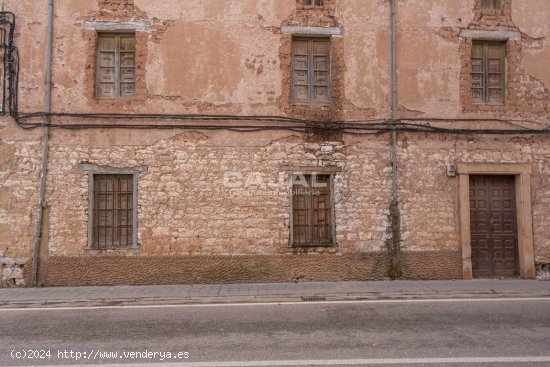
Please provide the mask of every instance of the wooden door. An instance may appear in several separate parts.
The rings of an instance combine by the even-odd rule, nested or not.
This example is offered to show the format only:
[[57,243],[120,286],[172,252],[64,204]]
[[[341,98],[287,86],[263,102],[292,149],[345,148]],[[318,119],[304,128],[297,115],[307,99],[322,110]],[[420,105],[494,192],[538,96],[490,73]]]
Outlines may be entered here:
[[485,176],[471,175],[470,180],[470,207],[472,263],[473,277],[478,278],[511,277],[517,276],[519,272],[517,224],[516,217],[515,192],[515,176]]

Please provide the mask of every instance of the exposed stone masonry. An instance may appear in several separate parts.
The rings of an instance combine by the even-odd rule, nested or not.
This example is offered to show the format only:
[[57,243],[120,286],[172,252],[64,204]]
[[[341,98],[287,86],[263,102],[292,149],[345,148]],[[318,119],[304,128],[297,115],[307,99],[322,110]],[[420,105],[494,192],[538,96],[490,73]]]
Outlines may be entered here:
[[0,287],[7,287],[24,286],[25,284],[23,268],[27,262],[27,259],[15,259],[4,256],[4,252],[0,249]]
[[537,280],[545,280],[550,281],[550,263],[537,263],[536,267],[537,271]]

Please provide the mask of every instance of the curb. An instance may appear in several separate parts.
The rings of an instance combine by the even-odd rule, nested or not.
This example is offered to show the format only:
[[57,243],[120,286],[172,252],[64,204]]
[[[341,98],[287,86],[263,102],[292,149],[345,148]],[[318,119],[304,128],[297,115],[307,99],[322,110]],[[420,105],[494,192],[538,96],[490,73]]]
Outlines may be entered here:
[[29,300],[13,301],[0,301],[0,309],[52,308],[81,307],[106,307],[111,308],[132,306],[209,305],[224,305],[274,303],[284,304],[289,303],[296,304],[301,303],[306,304],[327,302],[331,303],[336,302],[370,301],[389,302],[395,301],[466,300],[501,299],[533,299],[550,300],[550,292],[484,292],[446,292],[424,293],[366,293],[344,294],[322,294],[322,293],[303,295],[290,294],[235,296],[201,296],[157,298],[147,297],[80,299],[55,299],[44,301]]

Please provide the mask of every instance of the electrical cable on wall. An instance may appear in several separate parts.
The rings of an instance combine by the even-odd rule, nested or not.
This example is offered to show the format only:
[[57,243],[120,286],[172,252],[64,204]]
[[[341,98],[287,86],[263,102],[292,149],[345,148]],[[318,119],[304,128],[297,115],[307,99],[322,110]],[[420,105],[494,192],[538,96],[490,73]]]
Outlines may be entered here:
[[[388,133],[392,131],[392,120],[360,120],[338,121],[312,120],[280,116],[260,115],[248,115],[164,114],[120,113],[80,113],[74,112],[52,113],[43,112],[19,113],[18,98],[19,66],[19,53],[13,42],[16,16],[10,12],[0,12],[0,33],[4,58],[2,114],[8,113],[22,129],[31,129],[44,126],[46,117],[59,119],[68,118],[84,120],[151,120],[174,121],[170,124],[122,123],[49,123],[49,127],[74,130],[85,129],[178,129],[225,130],[241,132],[254,132],[268,130],[282,130],[298,132],[335,132],[359,135]],[[396,127],[398,131],[416,133],[432,133],[462,135],[478,134],[485,135],[541,135],[550,133],[550,122],[529,120],[511,120],[495,118],[486,119],[466,118],[451,119],[447,118],[417,118],[398,118]],[[460,122],[498,123],[516,126],[518,129],[505,129],[457,128],[434,126],[430,123],[462,123]],[[214,122],[244,122],[264,122],[268,124],[252,124],[226,125]],[[534,129],[521,126],[522,123],[543,124],[544,128]],[[202,124],[195,123],[202,120]]]
[[14,37],[16,17],[14,13],[2,11],[0,14],[0,48],[3,57],[2,64],[3,69],[1,74],[1,89],[2,97],[0,102],[1,114],[6,114],[6,109],[15,120],[17,118],[18,102],[17,100],[18,96],[19,62],[19,54],[17,49],[14,45]]
[[[354,134],[363,132],[380,133],[391,132],[392,128],[389,120],[338,121],[303,120],[283,117],[269,116],[210,115],[190,115],[186,114],[176,115],[150,114],[89,114],[67,113],[35,113],[19,116],[16,121],[21,128],[30,129],[43,126],[43,122],[25,122],[30,119],[41,118],[45,116],[63,118],[69,117],[87,120],[91,119],[112,120],[168,120],[177,121],[171,124],[119,123],[115,124],[103,123],[51,123],[49,127],[75,130],[82,129],[183,129],[226,130],[246,132],[268,130],[284,130],[304,132],[340,132]],[[416,118],[414,119],[399,119],[397,125],[398,130],[403,132],[440,133],[463,135],[473,134],[492,135],[538,135],[550,133],[549,127],[534,129],[523,127],[519,123],[545,123],[540,121],[488,119],[466,119]],[[491,129],[451,128],[419,123],[419,121],[428,122],[446,122],[450,123],[469,122],[505,123],[515,125],[519,129]],[[197,121],[224,121],[228,122],[245,121],[263,121],[271,123],[262,125],[256,124],[223,125],[217,124],[200,124],[190,123]]]

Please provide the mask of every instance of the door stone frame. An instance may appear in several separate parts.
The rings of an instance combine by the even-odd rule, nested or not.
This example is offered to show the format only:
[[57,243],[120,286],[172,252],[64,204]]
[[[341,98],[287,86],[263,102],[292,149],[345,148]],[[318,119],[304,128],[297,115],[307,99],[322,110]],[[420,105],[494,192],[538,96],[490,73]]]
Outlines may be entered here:
[[471,252],[470,209],[470,197],[469,193],[470,175],[504,175],[515,176],[516,215],[517,219],[519,267],[521,277],[527,279],[534,279],[536,275],[534,253],[533,228],[531,193],[531,175],[532,169],[530,163],[472,163],[462,162],[457,164],[457,172],[459,176],[459,215],[460,237],[462,253],[463,273],[463,279],[468,280],[473,279]]

